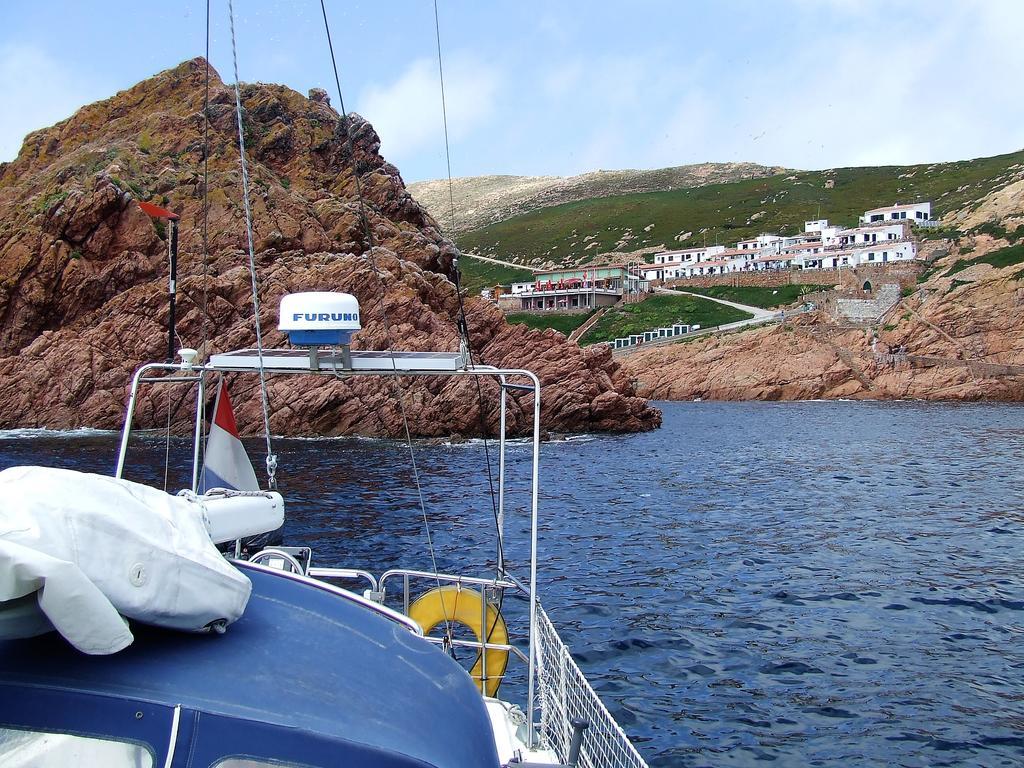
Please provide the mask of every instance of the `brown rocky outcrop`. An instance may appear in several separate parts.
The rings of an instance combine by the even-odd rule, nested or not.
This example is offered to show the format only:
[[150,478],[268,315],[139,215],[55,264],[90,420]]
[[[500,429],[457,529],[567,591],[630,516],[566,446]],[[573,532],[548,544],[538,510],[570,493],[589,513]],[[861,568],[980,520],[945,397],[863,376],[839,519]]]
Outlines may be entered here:
[[[205,61],[196,58],[82,110],[64,122],[29,135],[16,161],[0,165],[0,427],[24,426],[113,428],[120,425],[130,373],[141,363],[162,358],[166,347],[166,233],[139,210],[133,200],[146,199],[181,214],[178,332],[181,342],[205,354],[254,344],[254,334],[233,93],[212,71],[208,156],[204,157],[203,116]],[[320,90],[306,98],[282,85],[242,85],[262,325],[267,345],[284,343],[276,328],[278,299],[285,293],[303,290],[337,290],[355,293],[361,304],[364,330],[355,336],[354,348],[457,349],[458,297],[452,280],[455,249],[407,191],[398,171],[379,156],[379,141],[370,124],[355,115],[341,119]],[[488,364],[531,368],[543,379],[543,427],[553,431],[635,431],[658,427],[661,414],[635,395],[628,377],[607,351],[581,350],[558,334],[508,325],[498,309],[474,297],[464,301],[474,350]],[[274,433],[398,435],[402,427],[395,386],[381,379],[271,378],[271,423]],[[476,390],[470,381],[432,378],[400,381],[412,430],[421,436],[479,432]],[[260,429],[259,401],[251,381],[232,386],[240,428],[249,433]],[[138,410],[142,424],[164,424],[169,403],[160,391],[147,391]],[[361,220],[348,144],[350,132],[375,248],[371,251]],[[508,417],[516,432],[528,428],[532,401],[518,395]],[[209,209],[206,256],[203,248],[204,160],[208,161]],[[188,404],[171,397],[174,423],[181,429],[189,421]],[[495,423],[494,386],[485,387],[485,417]]]
[[623,358],[642,394],[653,399],[788,400],[833,398],[1024,401],[1024,263],[1000,268],[980,263],[946,276],[958,258],[974,259],[1008,243],[981,236],[963,238],[959,244],[935,243],[922,250],[935,259],[926,282],[899,303],[874,329],[837,325],[820,313],[791,320],[785,324],[643,350]]

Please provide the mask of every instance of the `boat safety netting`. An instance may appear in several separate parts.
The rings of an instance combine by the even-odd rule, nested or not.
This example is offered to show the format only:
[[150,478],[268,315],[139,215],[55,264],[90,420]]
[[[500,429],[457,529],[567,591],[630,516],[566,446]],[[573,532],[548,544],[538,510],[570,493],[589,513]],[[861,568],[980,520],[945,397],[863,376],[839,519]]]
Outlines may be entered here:
[[541,708],[541,737],[543,745],[554,750],[561,762],[566,762],[573,734],[572,720],[583,720],[589,724],[583,735],[578,765],[582,768],[648,768],[645,762],[585,678],[545,612],[538,606],[537,625],[537,670],[538,690]]

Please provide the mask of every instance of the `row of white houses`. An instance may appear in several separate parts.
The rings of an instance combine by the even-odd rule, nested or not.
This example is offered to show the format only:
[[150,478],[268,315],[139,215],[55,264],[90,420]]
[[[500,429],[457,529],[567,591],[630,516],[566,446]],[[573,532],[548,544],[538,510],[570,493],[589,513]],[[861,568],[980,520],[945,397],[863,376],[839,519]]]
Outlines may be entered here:
[[740,272],[793,269],[807,270],[840,268],[911,260],[917,257],[917,248],[911,236],[911,225],[931,222],[931,202],[910,205],[897,205],[867,211],[860,219],[860,226],[852,228],[829,224],[827,218],[806,222],[802,233],[791,236],[763,234],[751,240],[741,241],[733,248],[718,245],[664,252],[655,255],[653,264],[642,267],[643,278],[653,281],[719,275]]

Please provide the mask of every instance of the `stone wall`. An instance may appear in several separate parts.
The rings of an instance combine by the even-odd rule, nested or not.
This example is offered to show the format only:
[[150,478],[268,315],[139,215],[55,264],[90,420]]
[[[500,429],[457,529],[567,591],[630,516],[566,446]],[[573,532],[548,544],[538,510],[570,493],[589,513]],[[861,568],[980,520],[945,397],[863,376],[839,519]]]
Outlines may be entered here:
[[835,315],[836,319],[857,323],[869,323],[876,322],[900,300],[900,285],[893,283],[888,283],[877,289],[873,298],[837,298],[835,302]]
[[855,269],[781,270],[777,271],[741,272],[717,276],[676,279],[664,282],[666,286],[690,286],[703,288],[722,285],[737,286],[775,287],[791,284],[840,285],[846,288],[861,289],[865,281],[871,282],[873,286],[883,283],[896,283],[903,287],[916,284],[917,277],[926,267],[920,259],[881,265],[862,266]]
[[839,270],[841,278],[841,287],[845,289],[861,290],[865,282],[870,282],[873,289],[885,284],[897,284],[900,288],[916,286],[918,277],[926,268],[926,264],[920,260],[914,260],[883,265],[863,265],[853,269]]
[[689,286],[702,288],[725,285],[738,286],[774,287],[791,284],[830,284],[837,285],[841,282],[840,270],[819,270],[809,271],[787,270],[777,271],[741,272],[724,275],[705,277],[683,278],[666,281],[665,286]]

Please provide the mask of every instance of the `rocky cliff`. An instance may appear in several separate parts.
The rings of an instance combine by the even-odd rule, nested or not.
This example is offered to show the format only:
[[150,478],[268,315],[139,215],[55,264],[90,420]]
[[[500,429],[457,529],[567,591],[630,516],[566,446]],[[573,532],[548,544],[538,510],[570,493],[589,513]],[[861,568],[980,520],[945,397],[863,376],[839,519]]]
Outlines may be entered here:
[[955,242],[926,245],[922,252],[932,263],[919,287],[903,299],[873,328],[837,325],[820,314],[799,317],[785,324],[640,351],[624,359],[642,394],[655,399],[788,400],[820,398],[974,400],[1024,401],[1024,245],[980,235],[964,237]]
[[[134,200],[149,200],[180,213],[179,341],[206,354],[255,343],[233,93],[211,69],[209,143],[204,143],[204,60],[181,64],[107,100],[85,107],[63,123],[29,134],[16,161],[0,165],[0,427],[119,427],[131,373],[142,362],[162,359],[166,348],[167,231],[141,213]],[[364,329],[356,336],[353,348],[457,349],[457,294],[452,281],[455,249],[405,188],[399,172],[379,155],[379,141],[371,126],[356,115],[341,119],[320,90],[305,97],[281,85],[246,84],[242,89],[262,311],[260,321],[268,346],[285,343],[275,328],[278,301],[283,294],[307,289],[353,292],[361,303]],[[628,377],[606,351],[582,350],[559,335],[507,324],[496,307],[468,297],[466,311],[474,349],[487,364],[532,368],[543,381],[542,420],[553,431],[635,431],[657,427],[661,414],[635,395]],[[401,424],[396,389],[379,379],[271,378],[271,427],[274,433],[399,435]],[[400,383],[414,433],[432,436],[478,432],[476,388],[468,380],[415,379]],[[182,429],[189,419],[189,401],[147,390],[138,409],[142,425],[163,425],[170,407],[174,424]],[[232,385],[240,428],[249,433],[260,429],[259,400],[250,381]],[[347,139],[349,132],[376,247],[372,260],[360,218]],[[528,428],[533,401],[520,395],[509,414],[514,431]],[[494,387],[486,386],[484,416],[493,425],[497,416]],[[204,250],[204,174],[208,169],[209,213]]]

